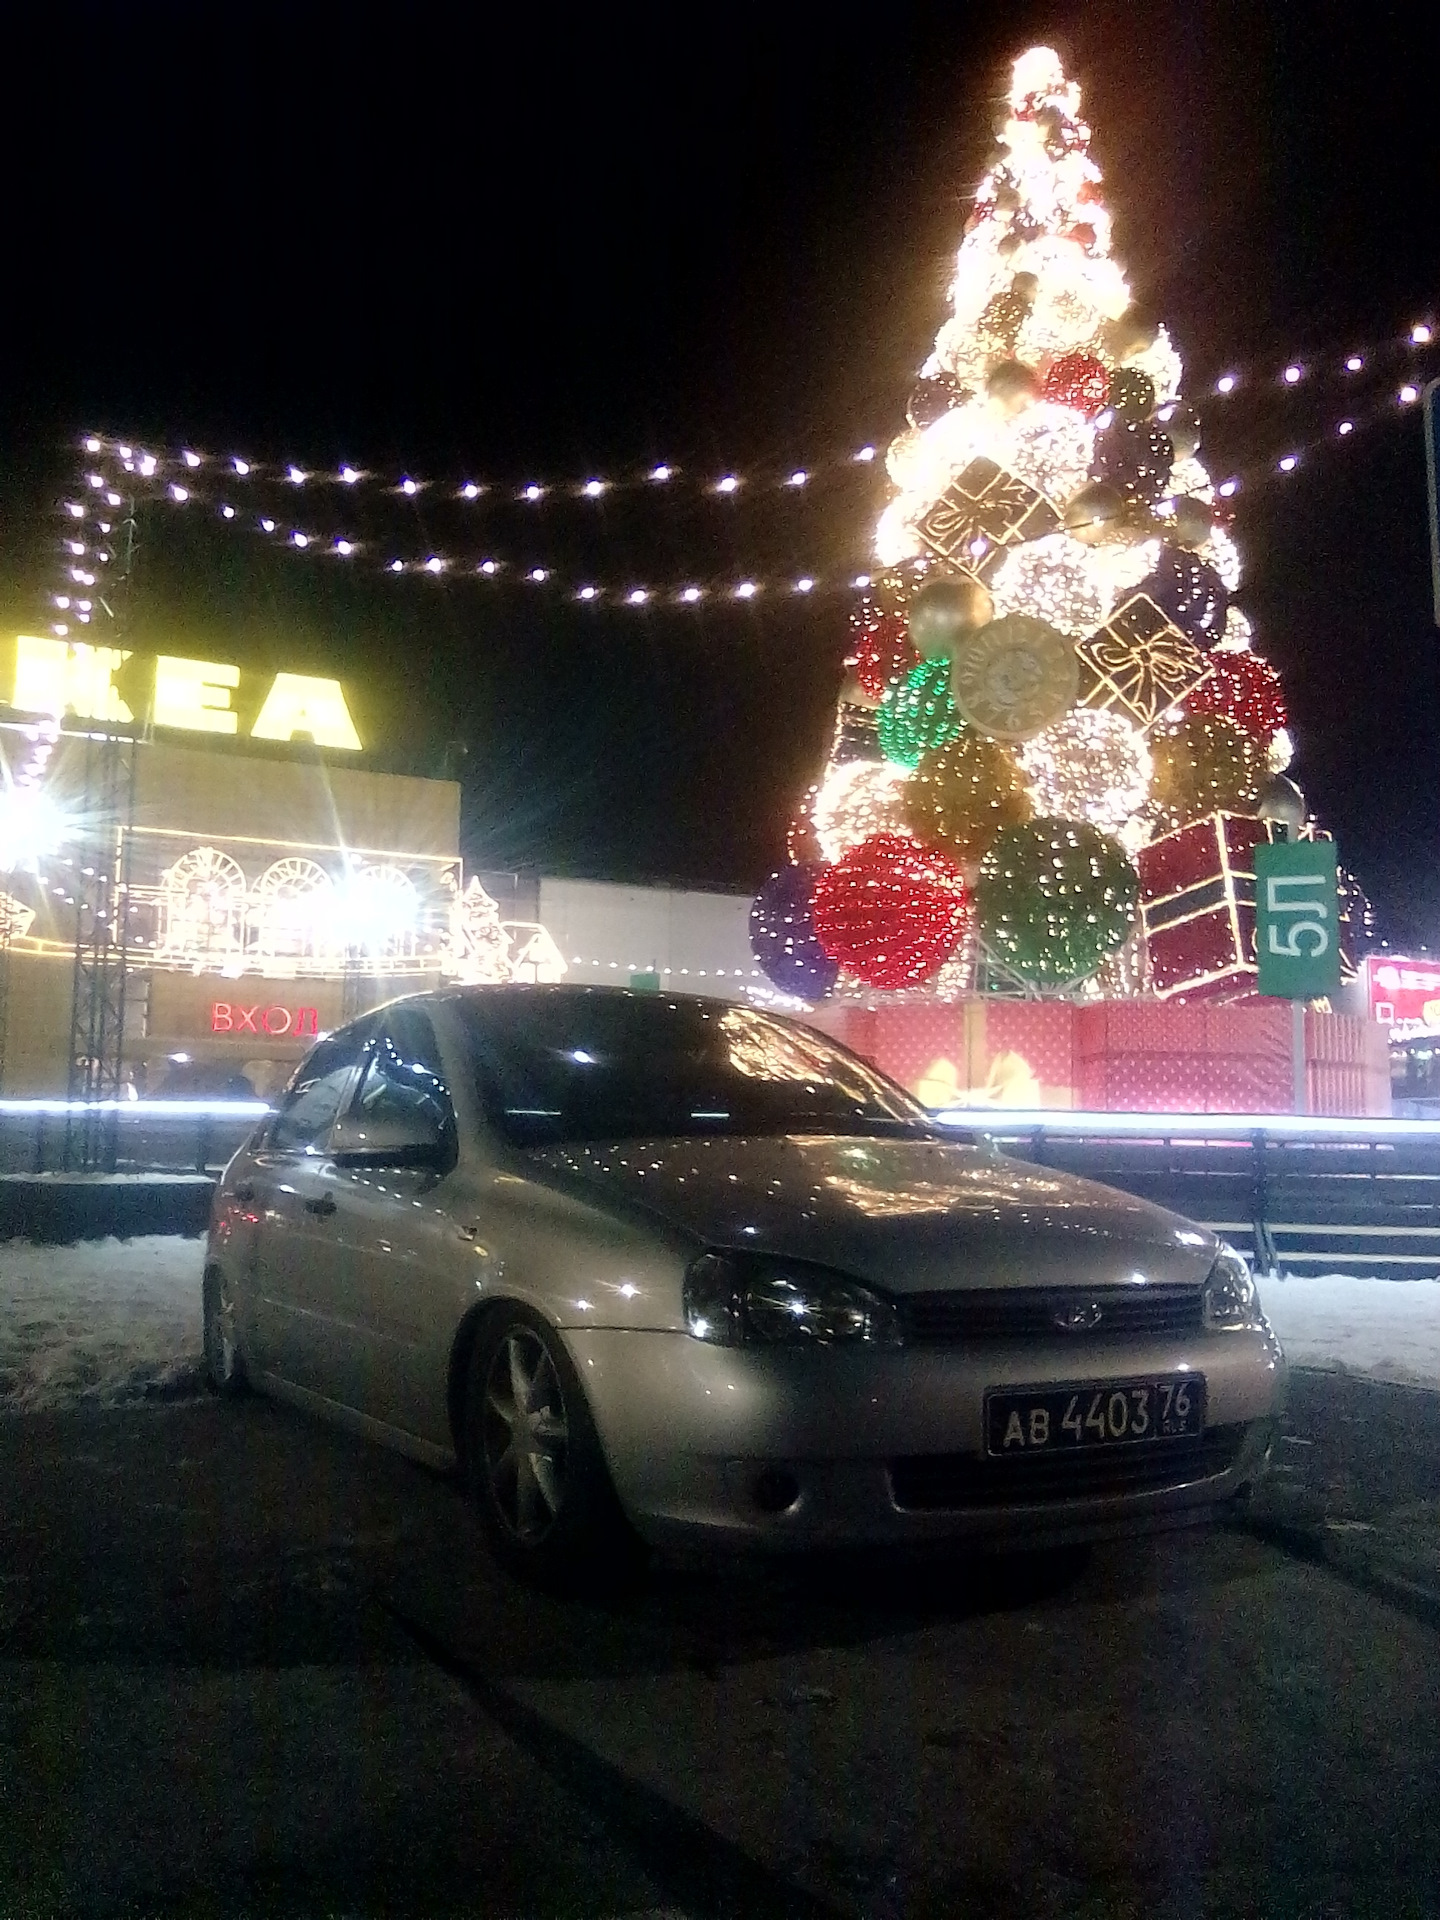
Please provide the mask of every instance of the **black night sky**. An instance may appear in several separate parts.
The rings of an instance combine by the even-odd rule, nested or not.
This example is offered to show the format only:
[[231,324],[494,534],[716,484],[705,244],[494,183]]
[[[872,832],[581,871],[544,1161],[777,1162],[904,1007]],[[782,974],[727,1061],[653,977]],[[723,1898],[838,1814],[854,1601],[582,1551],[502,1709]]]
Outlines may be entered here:
[[[9,339],[0,407],[0,576],[9,631],[38,622],[79,430],[90,425],[166,445],[507,481],[635,474],[662,457],[698,474],[781,472],[893,434],[943,311],[943,290],[1011,57],[1037,39],[1056,45],[1080,82],[1135,294],[1172,328],[1197,396],[1231,363],[1257,375],[1248,394],[1204,404],[1211,472],[1264,469],[1350,412],[1383,420],[1241,496],[1242,603],[1287,684],[1300,751],[1294,771],[1398,943],[1440,944],[1440,638],[1431,616],[1421,419],[1384,405],[1405,377],[1440,373],[1440,352],[1408,357],[1394,345],[1421,316],[1440,320],[1440,24],[1433,4],[1343,7],[1328,0],[1175,0],[969,6],[451,9],[73,7],[29,13],[23,63],[12,49]],[[144,518],[131,644],[339,674],[357,689],[362,728],[389,764],[435,772],[448,741],[465,741],[465,853],[475,864],[749,888],[782,857],[785,820],[823,749],[846,641],[845,599],[781,595],[696,612],[583,609],[534,587],[385,579],[270,548],[198,507],[153,509]],[[609,582],[855,572],[885,492],[880,463],[818,482],[799,499],[752,485],[733,504],[681,491],[457,509],[439,497],[348,496],[346,521],[387,551],[485,550]],[[1289,355],[1326,361],[1385,342],[1390,346],[1349,392],[1327,373],[1283,394],[1272,379]],[[335,493],[304,511],[325,526]]]

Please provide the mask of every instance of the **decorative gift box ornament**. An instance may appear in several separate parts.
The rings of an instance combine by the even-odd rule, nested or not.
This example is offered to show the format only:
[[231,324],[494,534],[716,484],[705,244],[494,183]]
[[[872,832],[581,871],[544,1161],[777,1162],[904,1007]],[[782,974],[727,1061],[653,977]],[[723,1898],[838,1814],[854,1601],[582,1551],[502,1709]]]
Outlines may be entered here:
[[988,582],[1010,548],[1052,532],[1060,526],[1060,514],[1040,491],[986,457],[972,460],[916,522],[916,532],[930,553],[954,570]]
[[1182,702],[1211,672],[1211,662],[1146,593],[1132,593],[1096,633],[1075,646],[1080,678],[1078,704],[1099,709],[1114,707],[1143,730],[1151,727],[1166,711]]
[[1269,837],[1265,825],[1256,818],[1216,813],[1157,838],[1138,852],[1142,918],[1149,951],[1153,990],[1161,998],[1184,996],[1187,1000],[1243,998],[1254,993],[1256,980],[1254,849]]

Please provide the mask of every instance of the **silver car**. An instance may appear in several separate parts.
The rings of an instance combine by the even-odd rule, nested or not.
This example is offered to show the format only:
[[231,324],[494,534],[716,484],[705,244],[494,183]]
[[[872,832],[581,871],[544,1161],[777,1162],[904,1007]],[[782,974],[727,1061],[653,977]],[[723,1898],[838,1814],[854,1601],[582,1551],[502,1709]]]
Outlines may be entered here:
[[435,1464],[460,1465],[498,1554],[513,1566],[552,1576],[642,1542],[688,1539],[771,1549],[966,1538],[990,1545],[1058,1543],[1200,1519],[1247,1490],[1268,1463],[1285,1383],[1284,1360],[1243,1260],[1200,1227],[1127,1195],[1000,1155],[982,1139],[939,1128],[906,1093],[845,1049],[790,1019],[721,1001],[565,985],[442,990],[385,1006],[319,1042],[268,1119],[229,1164],[217,1193],[204,1276],[205,1343],[211,1380],[224,1393],[248,1383]]

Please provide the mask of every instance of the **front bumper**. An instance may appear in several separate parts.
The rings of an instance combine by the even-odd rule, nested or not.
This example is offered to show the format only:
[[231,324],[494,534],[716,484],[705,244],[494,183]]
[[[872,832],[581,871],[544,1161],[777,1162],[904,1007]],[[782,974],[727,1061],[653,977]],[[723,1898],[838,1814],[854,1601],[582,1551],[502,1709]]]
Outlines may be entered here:
[[[1051,1544],[1182,1524],[1205,1517],[1265,1471],[1284,1394],[1286,1364],[1269,1329],[1174,1339],[1133,1338],[980,1343],[885,1350],[721,1348],[676,1333],[567,1329],[564,1335],[584,1383],[620,1500],[640,1533],[655,1544],[682,1537],[771,1550],[966,1539],[995,1546]],[[986,1389],[1112,1380],[1188,1370],[1205,1376],[1207,1430],[1200,1444],[1106,1449],[1045,1461],[1046,1473],[1011,1476],[984,1455],[983,1402]]]

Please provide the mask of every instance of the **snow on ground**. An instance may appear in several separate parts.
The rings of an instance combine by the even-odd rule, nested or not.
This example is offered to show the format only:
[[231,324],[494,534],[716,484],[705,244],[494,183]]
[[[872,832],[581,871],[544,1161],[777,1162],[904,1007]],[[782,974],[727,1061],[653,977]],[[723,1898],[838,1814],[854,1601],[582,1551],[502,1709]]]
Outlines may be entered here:
[[112,1238],[66,1246],[37,1246],[17,1239],[0,1246],[0,1412],[29,1412],[85,1405],[111,1406],[158,1395],[168,1399],[201,1390],[201,1278],[204,1238],[154,1235],[122,1241]]
[[[200,1279],[204,1240],[200,1237],[150,1236],[58,1246],[34,1246],[19,1240],[0,1247],[0,1412],[26,1412],[86,1405],[112,1406],[153,1397],[174,1398],[202,1390]],[[1332,1275],[1261,1279],[1262,1306],[1281,1337],[1292,1365],[1346,1370],[1383,1380],[1440,1388],[1440,1280],[1397,1281]]]
[[1386,1381],[1440,1388],[1440,1279],[1389,1280],[1341,1275],[1261,1277],[1259,1287],[1262,1307],[1279,1336],[1292,1366],[1343,1370]]

